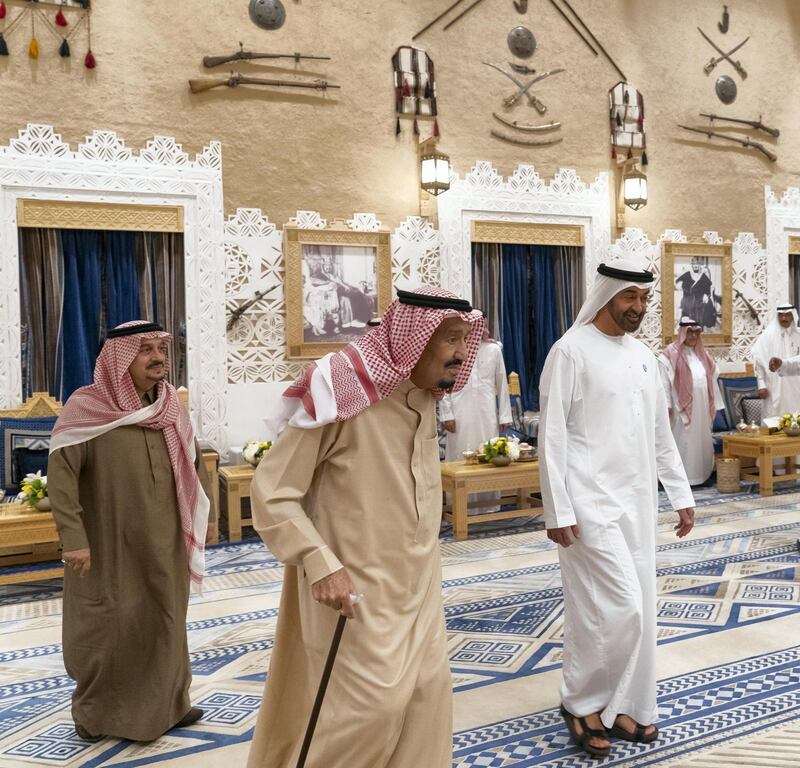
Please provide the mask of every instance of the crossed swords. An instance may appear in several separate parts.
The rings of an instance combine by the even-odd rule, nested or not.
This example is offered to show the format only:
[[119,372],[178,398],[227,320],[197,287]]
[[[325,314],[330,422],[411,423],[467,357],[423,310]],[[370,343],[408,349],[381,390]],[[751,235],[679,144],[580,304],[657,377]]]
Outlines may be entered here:
[[727,52],[723,51],[700,27],[696,27],[702,36],[721,56],[713,57],[704,67],[704,72],[708,75],[722,60],[727,60],[736,70],[743,80],[747,78],[747,73],[738,60],[734,60],[730,57],[743,46],[751,38],[748,36],[742,41]]
[[543,115],[548,111],[548,107],[544,104],[535,96],[529,92],[530,88],[536,83],[550,76],[565,71],[564,68],[556,68],[543,73],[533,78],[526,83],[508,72],[498,65],[483,59],[483,64],[491,67],[498,71],[517,85],[518,91],[514,94],[504,99],[503,104],[507,107],[513,107],[524,95],[528,100],[529,104],[534,107],[539,114]]

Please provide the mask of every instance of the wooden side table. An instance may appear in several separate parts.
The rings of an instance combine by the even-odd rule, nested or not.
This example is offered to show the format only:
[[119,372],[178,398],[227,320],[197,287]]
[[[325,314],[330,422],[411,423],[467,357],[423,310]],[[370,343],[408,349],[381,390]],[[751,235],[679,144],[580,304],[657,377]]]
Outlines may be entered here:
[[[772,435],[764,434],[755,436],[735,434],[723,435],[723,458],[747,457],[759,459],[758,474],[742,469],[741,478],[758,482],[760,495],[771,496],[774,492],[774,483],[800,480],[800,475],[795,464],[795,456],[800,455],[800,437],[790,437],[781,432]],[[779,475],[774,474],[773,460],[784,458],[785,474]]]
[[[219,455],[216,451],[209,449],[202,449],[202,460],[209,478],[212,496],[210,501],[216,513],[218,522],[220,515],[219,496],[219,484],[218,475]],[[208,542],[208,544],[218,544],[218,536]]]
[[[443,517],[452,523],[454,539],[458,541],[466,539],[468,535],[468,526],[476,523],[513,518],[531,514],[539,514],[543,511],[540,505],[530,506],[529,493],[539,491],[539,461],[525,462],[514,462],[506,467],[498,467],[488,464],[468,465],[460,461],[456,462],[445,462],[441,464],[441,474],[443,491],[453,493],[452,512],[444,512]],[[506,490],[517,490],[517,508],[510,510],[468,515],[468,496],[475,493]]]
[[226,533],[229,541],[234,542],[242,541],[242,525],[252,525],[252,518],[242,519],[241,504],[243,498],[249,497],[251,484],[255,472],[255,468],[248,464],[240,465],[223,466],[219,468],[219,479],[221,494],[221,518],[225,518],[227,525]]

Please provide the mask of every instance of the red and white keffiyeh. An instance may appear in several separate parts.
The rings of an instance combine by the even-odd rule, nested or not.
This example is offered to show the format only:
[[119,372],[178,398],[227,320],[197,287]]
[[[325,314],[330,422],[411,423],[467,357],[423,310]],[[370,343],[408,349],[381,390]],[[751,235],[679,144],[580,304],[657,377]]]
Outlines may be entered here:
[[[456,316],[472,325],[467,341],[467,358],[459,368],[452,391],[460,391],[467,382],[484,333],[485,321],[479,311],[464,312],[403,304],[395,299],[384,313],[379,326],[338,352],[329,354],[309,365],[301,378],[284,391],[284,413],[277,427],[278,433],[287,425],[303,428],[314,428],[330,423],[353,418],[373,404],[389,396],[401,382],[407,380],[431,337],[444,319]],[[414,291],[419,294],[456,299],[455,294],[436,288],[426,287]],[[434,389],[433,394],[438,400],[445,394],[441,389]]]
[[[171,339],[170,334],[162,331],[150,331],[107,339],[96,361],[93,384],[78,389],[69,398],[56,422],[50,444],[50,453],[65,447],[88,441],[117,427],[134,424],[163,432],[175,481],[178,505],[190,577],[195,583],[201,584],[204,572],[204,548],[209,512],[209,502],[202,488],[194,465],[195,457],[194,433],[188,414],[182,405],[173,385],[163,379],[157,386],[155,402],[144,408],[128,370],[139,352],[142,339]],[[117,327],[125,328],[145,323],[132,320]]]
[[[687,360],[684,345],[690,326],[683,325],[679,327],[676,339],[664,349],[663,353],[671,365],[675,374],[675,387],[678,397],[678,404],[681,420],[688,425],[691,421],[691,417],[693,401],[693,383],[691,370]],[[705,368],[708,393],[709,418],[713,421],[715,414],[714,380],[715,364],[713,359],[704,348],[701,333],[694,348],[694,352]]]

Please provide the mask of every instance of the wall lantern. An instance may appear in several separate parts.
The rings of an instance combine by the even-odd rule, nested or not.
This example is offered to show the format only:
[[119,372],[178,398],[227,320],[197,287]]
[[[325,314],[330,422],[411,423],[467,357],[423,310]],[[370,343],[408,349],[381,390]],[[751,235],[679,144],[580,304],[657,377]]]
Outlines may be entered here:
[[448,190],[450,186],[449,176],[450,172],[449,156],[438,150],[434,138],[421,143],[419,147],[420,171],[420,185],[422,189],[431,195],[436,196]]
[[623,174],[623,200],[625,205],[636,211],[640,209],[646,205],[648,197],[647,186],[647,179],[646,175],[634,166]]

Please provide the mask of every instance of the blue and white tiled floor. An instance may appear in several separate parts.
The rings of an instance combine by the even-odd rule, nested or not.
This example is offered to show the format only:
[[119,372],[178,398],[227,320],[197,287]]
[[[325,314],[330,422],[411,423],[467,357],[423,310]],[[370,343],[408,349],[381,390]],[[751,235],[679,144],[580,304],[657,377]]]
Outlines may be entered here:
[[[800,536],[800,492],[763,499],[743,489],[740,495],[718,497],[712,488],[698,491],[698,525],[689,540],[677,541],[672,531],[676,516],[665,507],[659,516],[659,700],[662,737],[654,748],[616,742],[610,759],[593,763],[576,752],[557,713],[562,631],[561,587],[556,551],[531,518],[504,530],[487,530],[457,544],[443,531],[444,592],[455,695],[454,767],[569,768],[588,765],[712,768],[764,766],[783,768],[800,766],[800,560],[795,542]],[[129,768],[146,765],[194,768],[237,768],[244,764],[272,645],[282,571],[256,539],[212,549],[205,595],[191,599],[188,630],[194,675],[193,698],[207,713],[199,723],[146,745],[108,740],[90,745],[75,736],[68,711],[72,684],[64,672],[60,651],[60,581],[0,587],[0,767]]]

